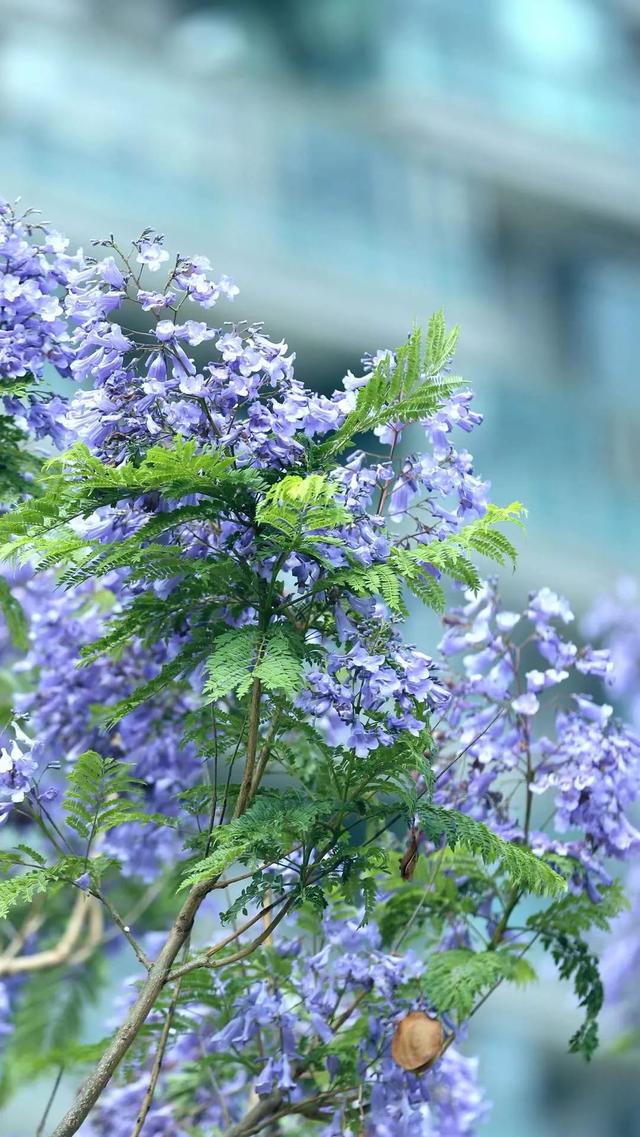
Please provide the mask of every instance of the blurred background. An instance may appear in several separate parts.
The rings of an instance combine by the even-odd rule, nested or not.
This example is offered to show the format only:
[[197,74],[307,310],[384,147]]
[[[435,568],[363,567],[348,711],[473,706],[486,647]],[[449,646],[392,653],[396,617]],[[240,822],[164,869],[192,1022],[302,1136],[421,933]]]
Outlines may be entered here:
[[[240,285],[237,316],[264,320],[273,338],[285,337],[298,356],[298,375],[314,387],[331,388],[365,351],[400,343],[413,322],[423,322],[440,305],[463,330],[456,368],[471,381],[487,421],[471,442],[479,474],[492,480],[495,501],[524,500],[530,519],[512,599],[543,583],[567,592],[579,613],[621,574],[639,569],[640,393],[636,368],[640,271],[640,0],[137,0],[0,0],[0,194],[42,208],[46,218],[81,245],[112,232],[127,240],[149,225],[164,233],[173,251],[205,253]],[[481,1055],[481,1075],[495,1104],[486,1132],[494,1137],[632,1137],[640,1132],[640,1101],[633,1064],[606,1051],[589,1070],[564,1053],[576,1013],[551,982],[527,994],[500,993],[475,1023],[468,1049]],[[6,1127],[18,1137],[31,1137],[30,1103],[23,1099]]]

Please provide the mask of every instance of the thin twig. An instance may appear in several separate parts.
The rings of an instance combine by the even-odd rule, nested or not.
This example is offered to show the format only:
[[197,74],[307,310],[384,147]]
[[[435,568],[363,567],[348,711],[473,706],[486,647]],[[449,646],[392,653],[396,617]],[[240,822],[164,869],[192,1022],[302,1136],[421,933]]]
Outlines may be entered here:
[[146,1091],[130,1137],[138,1137],[142,1129],[150,1109],[160,1073],[167,1044],[180,993],[181,983],[179,978],[172,996],[162,1029],[151,1072],[149,1083]]
[[483,730],[476,735],[467,746],[456,755],[443,769],[439,771],[436,777],[436,782],[440,780],[448,770],[462,758],[487,732],[498,720],[505,712],[505,708],[503,706],[498,712],[483,729]]
[[151,961],[131,932],[129,924],[124,921],[112,904],[102,891],[94,888],[93,894],[106,908],[117,927],[130,944],[139,962],[149,971],[151,966]]
[[36,1130],[35,1137],[42,1137],[49,1114],[54,1101],[61,1081],[64,1073],[64,1066],[61,1065],[55,1080],[40,1121]]
[[212,969],[217,969],[246,958],[267,940],[295,902],[296,897],[291,897],[284,904],[281,910],[256,938],[243,948],[229,956],[225,956],[218,960],[213,959],[222,949],[234,940],[251,925],[256,923],[264,917],[265,909],[260,909],[252,919],[236,932],[231,934],[205,953],[171,971],[167,976],[165,982],[171,982],[194,970],[204,967]]

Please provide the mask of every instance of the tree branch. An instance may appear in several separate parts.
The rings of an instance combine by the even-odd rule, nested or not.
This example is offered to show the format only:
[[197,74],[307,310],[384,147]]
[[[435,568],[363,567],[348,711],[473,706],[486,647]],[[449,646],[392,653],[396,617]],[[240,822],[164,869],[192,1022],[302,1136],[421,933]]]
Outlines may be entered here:
[[[284,903],[281,910],[256,938],[243,948],[232,954],[213,961],[213,956],[249,927],[259,921],[269,909],[262,909],[243,927],[216,945],[206,953],[171,971],[166,981],[169,982],[201,967],[216,969],[241,960],[248,956],[270,937],[275,927],[279,924],[295,902],[296,897],[292,897]],[[275,902],[270,908],[276,907]]]
[[249,804],[255,767],[259,734],[260,716],[261,680],[257,678],[253,681],[249,711],[246,761],[241,785],[234,813],[234,818],[240,817]]
[[55,967],[68,961],[73,954],[91,905],[97,903],[81,891],[77,897],[64,932],[57,944],[52,948],[39,952],[23,956],[0,957],[0,976],[18,974]]
[[[185,973],[182,967],[171,973],[172,966],[179,952],[189,938],[197,912],[204,899],[216,887],[220,874],[207,881],[200,882],[191,889],[176,918],[164,946],[149,970],[147,978],[125,1020],[104,1052],[99,1062],[80,1088],[74,1102],[50,1137],[70,1137],[77,1132],[95,1104],[142,1027],[165,983]],[[241,789],[233,817],[240,817],[249,802],[259,737],[261,684],[257,678],[253,684],[250,706],[246,764]],[[212,964],[191,961],[197,966],[219,967],[245,958],[266,939],[294,902],[293,897],[263,932],[245,948]],[[188,970],[194,969],[191,965],[185,964]]]
[[125,922],[103,892],[95,888],[93,894],[105,907],[119,930],[127,940],[132,948],[139,962],[149,971],[151,967],[151,962],[131,932],[129,925]]
[[150,1080],[132,1131],[131,1137],[139,1137],[152,1103],[162,1064],[174,1015],[177,1007],[181,985],[181,980],[179,979],[172,997],[162,1029],[151,1072]]
[[152,965],[147,978],[125,1020],[106,1049],[97,1065],[82,1085],[75,1100],[52,1134],[52,1137],[72,1137],[78,1130],[95,1104],[143,1025],[170,973],[173,962],[190,934],[196,914],[203,900],[213,887],[214,881],[198,883],[189,893],[177,916],[167,939],[159,955]]

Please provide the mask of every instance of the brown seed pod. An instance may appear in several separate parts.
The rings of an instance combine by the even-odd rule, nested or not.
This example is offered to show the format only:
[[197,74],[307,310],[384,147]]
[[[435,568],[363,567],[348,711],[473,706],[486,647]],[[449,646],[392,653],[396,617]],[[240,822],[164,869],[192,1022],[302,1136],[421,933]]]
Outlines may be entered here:
[[410,1012],[397,1024],[391,1044],[392,1059],[403,1069],[416,1073],[421,1073],[429,1067],[441,1053],[444,1043],[444,1033],[440,1022],[421,1011]]
[[406,881],[410,881],[413,877],[417,865],[419,853],[418,832],[415,827],[411,827],[408,843],[404,854],[399,863],[401,878]]

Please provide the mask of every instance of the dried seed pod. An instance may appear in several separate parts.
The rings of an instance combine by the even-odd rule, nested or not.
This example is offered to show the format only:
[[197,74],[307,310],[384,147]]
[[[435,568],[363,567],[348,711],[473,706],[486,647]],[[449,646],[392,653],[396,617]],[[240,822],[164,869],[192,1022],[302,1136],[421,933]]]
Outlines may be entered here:
[[410,881],[414,874],[417,864],[419,852],[418,833],[415,827],[411,827],[408,843],[404,854],[399,863],[401,878],[406,881]]
[[421,1073],[429,1067],[441,1053],[444,1043],[444,1033],[440,1022],[421,1011],[413,1011],[401,1020],[396,1027],[391,1045],[392,1058],[401,1068],[414,1073]]

